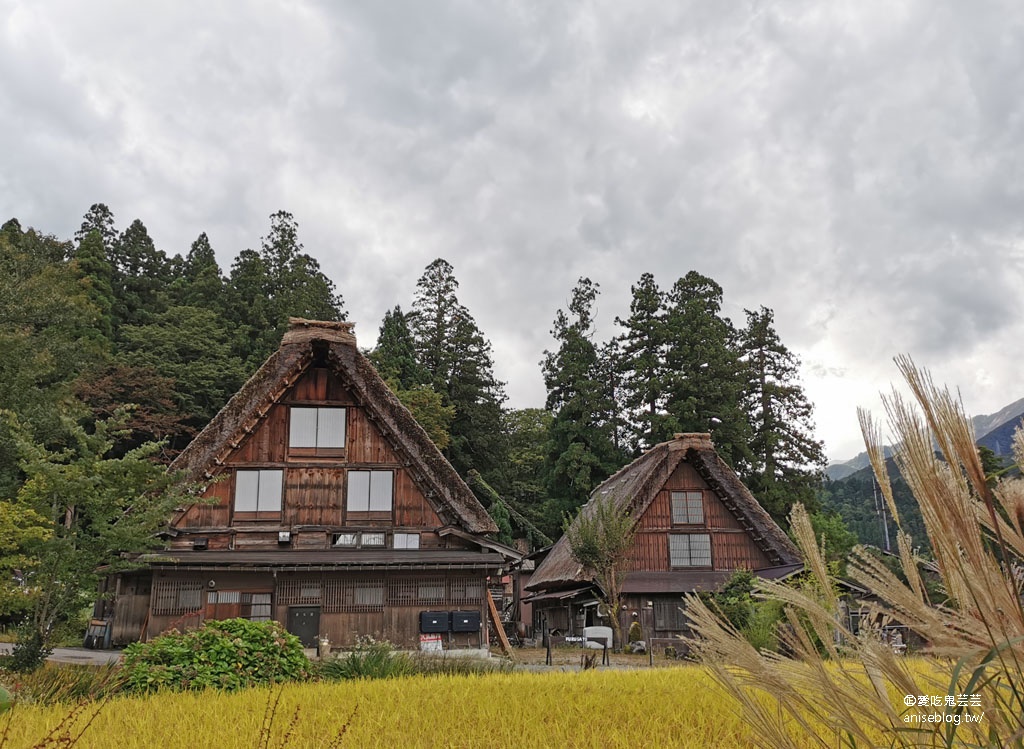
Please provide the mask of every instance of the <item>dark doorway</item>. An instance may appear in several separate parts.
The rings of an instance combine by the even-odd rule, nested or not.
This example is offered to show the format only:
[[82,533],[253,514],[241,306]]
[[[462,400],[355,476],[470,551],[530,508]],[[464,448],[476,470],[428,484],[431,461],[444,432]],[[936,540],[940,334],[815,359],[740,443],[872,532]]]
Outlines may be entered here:
[[316,647],[320,623],[320,607],[289,607],[288,614],[287,631],[298,636],[304,647],[311,648]]

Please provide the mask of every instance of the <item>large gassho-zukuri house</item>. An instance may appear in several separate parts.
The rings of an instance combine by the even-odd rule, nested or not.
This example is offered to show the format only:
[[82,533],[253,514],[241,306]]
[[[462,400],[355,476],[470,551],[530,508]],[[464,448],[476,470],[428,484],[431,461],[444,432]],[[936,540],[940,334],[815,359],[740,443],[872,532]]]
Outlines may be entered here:
[[202,500],[177,512],[171,521],[166,551],[142,557],[145,566],[108,582],[114,600],[104,602],[115,643],[149,638],[171,627],[194,627],[206,620],[239,617],[280,622],[310,647],[324,637],[337,646],[353,645],[360,635],[387,640],[402,647],[419,648],[428,639],[437,649],[487,647],[487,577],[501,575],[515,551],[488,538],[498,528],[474,495],[357,347],[350,323],[293,320],[279,348],[170,466],[190,481],[203,485]]
[[[608,500],[635,519],[635,529],[623,590],[623,610],[618,611],[624,632],[637,619],[655,647],[680,646],[679,636],[687,630],[686,619],[682,611],[684,594],[719,589],[737,569],[745,568],[762,577],[777,579],[797,572],[802,566],[799,551],[715,450],[709,434],[687,433],[654,447],[595,488],[587,505]],[[531,593],[534,631],[540,633],[545,629],[564,635],[579,634],[584,627],[605,624],[597,599],[598,590],[591,574],[574,559],[566,536],[561,537],[537,568],[526,587]]]

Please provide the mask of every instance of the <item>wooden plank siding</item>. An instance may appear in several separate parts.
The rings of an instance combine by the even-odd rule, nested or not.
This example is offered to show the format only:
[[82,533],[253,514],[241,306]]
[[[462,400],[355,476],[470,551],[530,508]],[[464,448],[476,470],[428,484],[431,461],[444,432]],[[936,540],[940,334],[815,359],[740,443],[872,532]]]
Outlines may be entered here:
[[[267,525],[288,529],[298,526],[389,528],[420,532],[440,527],[443,523],[414,480],[398,455],[336,375],[326,368],[313,367],[306,371],[231,452],[201,496],[217,502],[191,505],[173,524],[180,530],[210,531],[209,548],[276,545],[276,538],[255,536],[230,542],[230,526]],[[326,456],[288,454],[289,409],[291,405],[346,407],[346,439],[343,454]],[[282,510],[279,518],[233,518],[234,470],[259,468],[284,470]],[[394,469],[393,511],[380,513],[346,513],[347,471],[353,469]],[[303,548],[324,548],[329,542],[329,534],[325,531],[314,535],[297,534]],[[420,541],[426,546],[442,546],[442,542],[436,536]],[[171,546],[185,545],[184,541]]]
[[[320,634],[327,637],[334,646],[348,647],[356,644],[357,638],[367,636],[387,640],[402,647],[417,648],[419,643],[419,611],[477,611],[486,622],[486,580],[482,575],[409,572],[401,575],[377,572],[365,573],[284,574],[224,572],[192,573],[158,572],[151,591],[147,588],[121,605],[149,606],[152,612],[151,625],[147,634],[150,638],[171,627],[190,628],[217,616],[239,616],[246,612],[210,604],[210,593],[271,593],[273,618],[287,623],[289,607],[317,607],[320,612]],[[483,632],[445,634],[448,647],[482,647]],[[118,630],[127,641],[138,637],[138,615]],[[357,588],[379,590],[379,595],[362,602],[351,594]]]
[[[748,535],[734,516],[689,462],[681,462],[674,471],[639,519],[628,566],[629,571],[667,571],[671,570],[667,537],[673,533],[707,533],[711,535],[712,555],[712,568],[718,570],[742,568],[755,569],[771,565],[765,554]],[[671,493],[675,491],[698,491],[702,491],[704,523],[698,524],[672,524]]]

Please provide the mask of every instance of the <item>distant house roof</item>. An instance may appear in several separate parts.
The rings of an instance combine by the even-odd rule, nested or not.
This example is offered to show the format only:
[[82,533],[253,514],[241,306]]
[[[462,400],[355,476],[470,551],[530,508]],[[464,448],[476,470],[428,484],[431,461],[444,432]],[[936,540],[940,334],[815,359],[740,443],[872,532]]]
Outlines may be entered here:
[[[687,433],[652,448],[597,487],[581,512],[593,512],[598,502],[609,499],[618,507],[626,510],[638,521],[678,466],[684,459],[693,466],[720,500],[733,514],[774,566],[801,565],[799,552],[783,531],[757,501],[731,468],[718,456],[708,434]],[[530,590],[543,590],[571,587],[590,580],[589,574],[572,555],[567,538],[563,535],[534,573],[526,587]]]
[[325,366],[335,371],[369,418],[404,462],[405,466],[443,522],[456,525],[474,534],[497,533],[497,526],[466,484],[356,346],[352,323],[315,321],[292,318],[280,346],[175,460],[170,469],[183,471],[187,480],[202,483],[214,475],[277,401],[307,369],[315,364]]

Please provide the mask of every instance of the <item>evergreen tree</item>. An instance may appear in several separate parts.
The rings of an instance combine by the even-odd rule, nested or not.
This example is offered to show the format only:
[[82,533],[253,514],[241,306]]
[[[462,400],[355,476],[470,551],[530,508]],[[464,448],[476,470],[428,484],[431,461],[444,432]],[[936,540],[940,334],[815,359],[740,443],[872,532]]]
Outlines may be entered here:
[[544,472],[546,460],[546,446],[553,416],[546,410],[538,408],[508,409],[503,416],[502,430],[507,439],[508,453],[504,468],[504,484],[507,488],[507,504],[522,514],[524,520],[516,519],[515,528],[517,537],[528,537],[534,545],[549,546],[561,531],[561,521],[556,512],[551,518],[547,512],[549,503],[545,485]]
[[813,513],[816,506],[826,460],[823,443],[813,437],[813,405],[807,400],[799,381],[798,360],[782,343],[775,329],[773,311],[762,306],[757,312],[746,311],[747,324],[741,335],[741,343],[746,364],[747,384],[743,398],[753,427],[749,446],[753,463],[744,476],[748,487],[777,521],[784,524],[794,503],[801,502]]
[[397,304],[393,310],[386,311],[380,328],[376,347],[369,357],[382,377],[397,386],[397,389],[404,390],[430,383],[430,375],[417,359],[416,344],[404,314]]
[[505,398],[503,384],[494,377],[491,344],[483,335],[469,311],[456,298],[457,283],[452,266],[442,258],[430,264],[418,282],[412,310],[407,319],[415,344],[418,361],[428,374],[433,388],[444,396],[445,404],[456,407],[451,430],[451,442],[445,453],[460,474],[466,475],[471,468],[477,469],[488,483],[502,489],[500,472],[507,449],[501,429],[502,404]]
[[121,325],[138,325],[150,322],[154,316],[165,310],[168,304],[167,290],[172,280],[171,268],[164,252],[157,250],[144,224],[137,218],[127,229],[118,236],[110,253],[110,261],[113,267],[112,282],[114,293],[113,318],[116,338]]
[[665,361],[666,340],[665,299],[652,274],[644,273],[637,284],[631,287],[632,295],[629,317],[625,320],[617,318],[615,322],[626,330],[617,339],[618,351],[617,358],[623,411],[625,416],[628,445],[635,454],[642,452],[665,438],[668,431],[665,392],[667,375]]
[[108,258],[113,249],[118,236],[115,227],[113,213],[103,202],[92,205],[83,218],[83,222],[75,235],[75,241],[79,244],[93,231],[97,232]]
[[181,275],[176,283],[177,287],[175,295],[178,304],[184,306],[203,307],[220,311],[224,310],[224,279],[207,235],[204,231],[193,243],[181,266]]
[[730,321],[721,316],[722,289],[715,281],[691,270],[676,282],[669,294],[666,318],[665,391],[669,417],[661,439],[668,439],[673,432],[710,432],[722,457],[738,471],[749,464],[750,427],[742,406],[744,382],[737,346],[737,334]]
[[418,281],[411,314],[407,318],[416,346],[416,352],[420,363],[430,375],[435,389],[441,392],[447,392],[454,365],[454,354],[451,342],[454,336],[455,318],[461,306],[456,295],[458,285],[453,268],[446,260],[439,258],[428,265],[424,273]]
[[302,251],[303,247],[297,238],[297,223],[289,212],[279,211],[271,215],[271,231],[262,239],[260,252],[245,250],[236,258],[228,283],[230,300],[228,314],[230,321],[237,326],[238,336],[235,352],[246,358],[249,368],[257,367],[277,348],[286,329],[288,317],[293,316],[324,320],[341,320],[345,318],[342,298],[337,294],[333,282],[323,274],[317,261]]
[[114,295],[112,283],[113,272],[99,231],[93,230],[81,240],[74,254],[75,266],[89,300],[95,308],[98,314],[95,324],[95,335],[99,340],[110,342],[113,332],[113,319]]
[[561,310],[557,312],[551,333],[559,345],[556,351],[545,351],[542,368],[548,393],[546,407],[553,415],[548,442],[546,469],[547,492],[551,500],[547,514],[549,521],[554,521],[585,503],[593,489],[619,467],[623,458],[615,449],[613,416],[615,407],[593,338],[593,306],[599,292],[599,285],[586,278],[581,278],[572,292],[568,312]]

